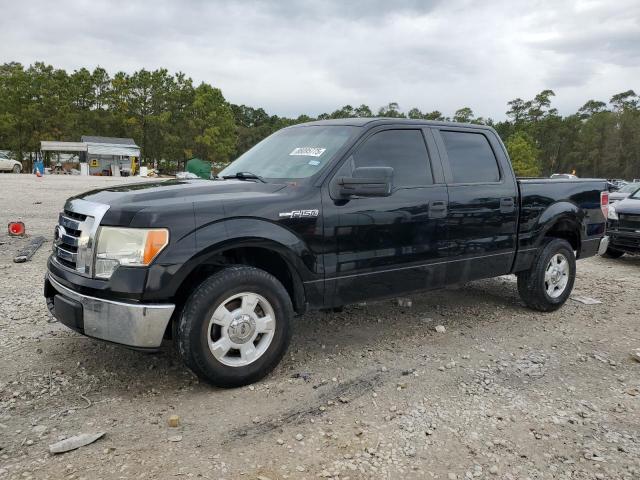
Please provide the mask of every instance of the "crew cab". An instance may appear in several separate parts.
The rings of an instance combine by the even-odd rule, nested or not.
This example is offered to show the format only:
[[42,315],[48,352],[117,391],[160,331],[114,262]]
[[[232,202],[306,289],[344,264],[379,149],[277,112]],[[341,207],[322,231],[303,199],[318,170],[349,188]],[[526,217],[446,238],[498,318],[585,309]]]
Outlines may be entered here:
[[70,198],[61,213],[43,290],[52,314],[65,325],[88,336],[141,349],[156,350],[164,339],[172,339],[187,366],[203,379],[218,386],[231,387],[251,383],[266,375],[280,361],[290,341],[292,317],[308,310],[334,308],[365,300],[387,298],[505,274],[517,274],[519,295],[528,307],[547,312],[562,306],[573,289],[577,258],[586,258],[607,247],[603,244],[608,203],[605,180],[578,179],[516,179],[505,148],[495,131],[488,126],[398,119],[371,118],[318,121],[285,128],[266,138],[229,165],[213,180],[174,180],[106,188]]

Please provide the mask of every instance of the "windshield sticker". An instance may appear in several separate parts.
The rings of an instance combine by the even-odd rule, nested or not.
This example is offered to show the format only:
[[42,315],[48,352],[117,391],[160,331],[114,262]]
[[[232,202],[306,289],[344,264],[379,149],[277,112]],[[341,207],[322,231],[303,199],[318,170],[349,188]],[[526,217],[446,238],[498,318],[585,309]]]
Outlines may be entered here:
[[303,156],[320,157],[326,150],[326,148],[312,147],[297,147],[288,155],[293,156]]
[[308,163],[309,165],[314,166],[318,166],[320,163],[320,161],[316,160],[310,160]]

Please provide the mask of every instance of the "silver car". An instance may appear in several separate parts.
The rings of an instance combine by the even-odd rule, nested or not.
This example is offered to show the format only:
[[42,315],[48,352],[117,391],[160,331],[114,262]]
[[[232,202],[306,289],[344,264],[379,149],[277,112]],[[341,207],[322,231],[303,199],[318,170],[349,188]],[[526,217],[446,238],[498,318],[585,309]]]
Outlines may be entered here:
[[0,171],[7,171],[15,173],[21,173],[22,169],[22,164],[16,160],[10,159],[6,153],[0,152]]

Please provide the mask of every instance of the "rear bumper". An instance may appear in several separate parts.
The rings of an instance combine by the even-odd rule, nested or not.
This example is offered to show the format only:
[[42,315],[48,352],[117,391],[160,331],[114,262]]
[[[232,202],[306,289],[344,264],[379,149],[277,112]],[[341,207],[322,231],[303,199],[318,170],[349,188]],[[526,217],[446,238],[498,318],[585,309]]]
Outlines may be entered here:
[[53,315],[62,323],[70,328],[91,337],[116,343],[136,348],[153,349],[160,347],[167,326],[175,308],[174,304],[144,304],[115,301],[84,295],[74,291],[62,285],[53,278],[48,273],[45,278],[45,295],[49,307]]
[[599,247],[598,250],[598,255],[603,255],[606,251],[609,245],[610,241],[608,236],[604,236],[600,241]]
[[578,254],[577,258],[581,259],[590,257],[595,255],[599,252],[602,245],[606,237],[600,237],[598,238],[593,238],[582,240]]

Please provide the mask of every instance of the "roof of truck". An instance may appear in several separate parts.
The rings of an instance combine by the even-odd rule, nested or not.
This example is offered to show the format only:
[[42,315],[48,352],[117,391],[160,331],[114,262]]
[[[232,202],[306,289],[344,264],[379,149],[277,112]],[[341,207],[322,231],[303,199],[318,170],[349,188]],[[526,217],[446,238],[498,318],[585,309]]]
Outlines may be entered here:
[[360,127],[377,125],[392,124],[421,125],[438,126],[449,126],[464,127],[482,129],[491,129],[491,127],[486,125],[478,124],[463,123],[429,120],[386,117],[358,117],[354,118],[332,119],[324,120],[320,120],[293,125],[294,126],[332,125],[337,126],[356,126]]

